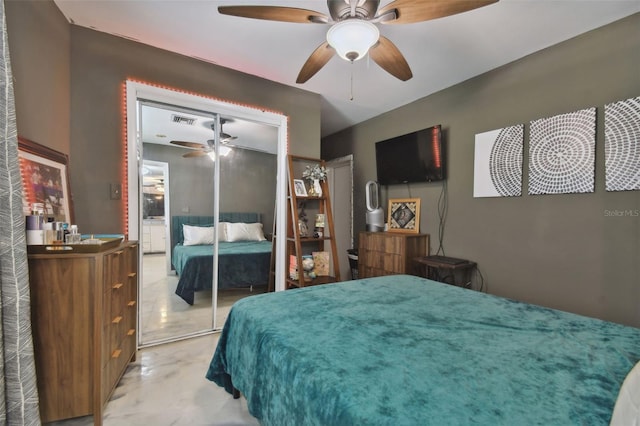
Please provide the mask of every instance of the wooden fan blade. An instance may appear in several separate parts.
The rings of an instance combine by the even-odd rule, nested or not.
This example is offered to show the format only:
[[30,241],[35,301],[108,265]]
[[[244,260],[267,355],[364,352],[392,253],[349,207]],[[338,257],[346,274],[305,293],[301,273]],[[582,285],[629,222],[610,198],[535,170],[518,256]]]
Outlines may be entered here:
[[411,0],[395,0],[384,7],[378,12],[378,16],[394,9],[397,11],[397,18],[393,20],[381,22],[385,24],[403,24],[419,22],[440,18],[464,12],[492,4],[499,0],[427,0],[423,1]]
[[230,141],[238,139],[238,137],[236,136],[232,136],[226,133],[221,133],[220,136],[220,141],[221,143],[225,143]]
[[203,144],[194,142],[182,141],[173,141],[173,140],[169,143],[173,144],[190,148],[200,149],[204,149],[207,147]]
[[320,70],[335,54],[335,50],[325,41],[312,53],[303,66],[297,78],[296,83],[301,84],[306,82]]
[[189,152],[183,155],[184,158],[187,158],[204,156],[208,155],[208,153],[207,151],[203,151],[197,150],[199,151],[195,151]]
[[295,23],[324,23],[328,22],[328,16],[316,11],[297,8],[282,7],[274,6],[219,6],[218,12],[225,15],[248,18],[286,22]]
[[390,40],[383,36],[380,36],[378,43],[371,48],[369,52],[371,58],[383,69],[402,81],[406,81],[412,78],[412,72],[407,62],[402,54],[399,50]]

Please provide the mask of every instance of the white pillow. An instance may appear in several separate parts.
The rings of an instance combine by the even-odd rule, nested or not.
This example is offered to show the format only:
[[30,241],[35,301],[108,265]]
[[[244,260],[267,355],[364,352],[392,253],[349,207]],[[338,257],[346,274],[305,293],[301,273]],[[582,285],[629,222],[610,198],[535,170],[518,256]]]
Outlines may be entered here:
[[229,222],[219,222],[218,225],[218,241],[224,242],[227,241],[227,228],[229,224]]
[[208,227],[194,226],[183,224],[183,237],[184,235],[183,244],[184,246],[197,245],[212,245],[214,242],[214,227],[212,226]]
[[230,242],[241,241],[265,241],[266,239],[264,235],[262,223],[226,223],[226,231],[227,237],[226,241]]
[[614,408],[610,425],[613,426],[619,426],[636,425],[640,424],[640,362],[638,362],[633,369],[629,372],[622,385]]

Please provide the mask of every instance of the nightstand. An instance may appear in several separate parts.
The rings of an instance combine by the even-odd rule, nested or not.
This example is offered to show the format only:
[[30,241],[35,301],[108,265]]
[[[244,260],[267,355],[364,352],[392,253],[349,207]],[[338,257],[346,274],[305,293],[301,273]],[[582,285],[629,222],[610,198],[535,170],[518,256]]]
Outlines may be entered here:
[[475,262],[464,259],[449,258],[442,256],[425,256],[413,258],[413,261],[419,271],[422,277],[441,282],[461,287],[472,289],[472,279],[473,273],[477,265]]

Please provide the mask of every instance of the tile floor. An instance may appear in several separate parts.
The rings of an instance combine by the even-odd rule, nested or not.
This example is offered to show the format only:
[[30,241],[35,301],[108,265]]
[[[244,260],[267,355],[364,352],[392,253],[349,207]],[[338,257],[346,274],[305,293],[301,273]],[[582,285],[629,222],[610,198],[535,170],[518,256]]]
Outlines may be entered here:
[[140,304],[140,334],[143,344],[145,344],[210,328],[212,323],[211,298],[211,292],[198,293],[193,305],[189,305],[174,293],[179,279],[174,273],[166,273],[165,254],[143,255],[141,271],[142,278]]
[[[131,363],[106,407],[104,415],[104,426],[152,425],[156,426],[173,425],[209,425],[216,426],[245,425],[249,426],[260,424],[248,413],[244,397],[236,400],[222,388],[205,378],[206,373],[218,339],[218,333],[139,350],[136,362]],[[86,426],[94,424],[91,416],[51,423],[51,425],[70,426]]]
[[[165,254],[145,254],[142,260],[142,294],[139,306],[141,310],[140,331],[143,345],[170,338],[204,331],[212,328],[212,291],[202,291],[196,292],[193,305],[189,305],[181,298],[174,293],[179,279],[174,273],[166,274]],[[218,295],[218,303],[216,315],[216,328],[221,330],[231,305],[241,298],[255,294],[261,293],[267,288],[255,287],[251,289],[241,289],[219,290]]]

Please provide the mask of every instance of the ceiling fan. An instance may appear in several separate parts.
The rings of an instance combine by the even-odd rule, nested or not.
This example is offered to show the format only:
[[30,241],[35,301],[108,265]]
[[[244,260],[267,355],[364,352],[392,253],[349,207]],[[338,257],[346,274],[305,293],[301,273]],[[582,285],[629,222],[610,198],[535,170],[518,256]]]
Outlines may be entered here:
[[164,178],[159,177],[155,176],[143,176],[143,192],[147,194],[160,194],[164,193]]
[[[184,158],[198,157],[208,155],[213,160],[215,160],[215,139],[210,139],[204,144],[196,142],[173,140],[169,143],[181,146],[194,149],[193,151],[183,154]],[[220,123],[221,132],[219,136],[221,145],[219,149],[219,153],[222,157],[228,155],[232,149],[228,142],[237,139],[237,136],[232,136],[222,131],[222,125],[227,121],[221,118]],[[215,123],[211,124],[211,129],[215,132]]]
[[336,53],[342,58],[351,62],[361,59],[369,52],[371,59],[386,71],[402,81],[406,81],[413,77],[411,69],[399,49],[387,38],[381,35],[375,24],[405,24],[425,21],[461,13],[494,3],[499,0],[395,0],[379,9],[380,0],[326,0],[330,16],[311,10],[297,8],[273,6],[218,6],[219,13],[232,16],[295,23],[332,24],[327,34],[327,40],[317,47],[304,64],[295,83],[303,84],[317,73]]

